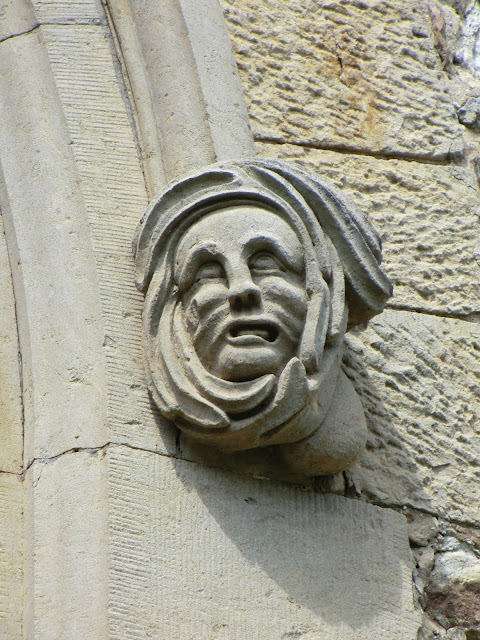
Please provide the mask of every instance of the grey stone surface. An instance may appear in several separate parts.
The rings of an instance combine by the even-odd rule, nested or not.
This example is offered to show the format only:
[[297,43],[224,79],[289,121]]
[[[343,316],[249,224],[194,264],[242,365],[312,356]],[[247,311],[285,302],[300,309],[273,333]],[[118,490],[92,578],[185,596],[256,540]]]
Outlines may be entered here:
[[117,74],[112,48],[107,38],[104,26],[87,24],[79,26],[44,26],[42,33],[65,118],[77,171],[90,232],[99,291],[104,335],[101,352],[104,357],[108,380],[106,408],[109,440],[166,452],[175,451],[175,437],[171,428],[164,424],[159,432],[160,417],[152,408],[148,394],[142,359],[141,328],[142,295],[135,289],[131,242],[134,230],[147,204],[147,191],[132,125]]
[[0,471],[15,472],[20,473],[23,467],[23,422],[22,409],[20,360],[14,297],[10,265],[3,229],[3,221],[0,216]]
[[35,28],[38,24],[32,5],[28,0],[0,0],[0,42],[23,33],[28,32]]
[[279,640],[294,636],[312,640],[414,640],[419,620],[412,603],[411,564],[404,517],[394,512],[336,496],[324,496],[273,482],[255,480],[148,453],[115,446],[108,453],[112,542],[111,605],[111,635],[119,640],[133,640],[148,637],[166,640],[237,640]]
[[349,334],[345,371],[352,379],[364,404],[369,428],[367,447],[361,459],[349,472],[358,492],[380,504],[401,506],[409,505],[447,519],[479,526],[480,475],[478,469],[480,458],[478,431],[480,408],[479,382],[480,376],[480,331],[477,323],[404,312],[387,311],[364,330]]
[[[8,277],[2,278],[0,345],[2,431],[0,449],[0,473],[0,578],[0,636],[1,640],[131,638],[199,639],[303,637],[312,640],[414,638],[418,619],[412,611],[409,562],[404,521],[387,507],[411,504],[422,511],[478,528],[478,323],[478,271],[472,258],[477,241],[478,189],[474,173],[462,161],[465,152],[478,156],[478,132],[458,122],[457,112],[471,95],[478,95],[478,2],[456,3],[463,38],[454,52],[455,12],[445,3],[306,3],[224,1],[257,138],[294,144],[258,144],[260,156],[280,157],[316,170],[354,197],[379,230],[384,242],[385,269],[397,288],[391,305],[413,313],[391,313],[351,337],[345,367],[361,394],[369,424],[368,450],[351,473],[326,479],[323,488],[383,505],[382,511],[356,501],[333,500],[274,483],[217,472],[124,447],[109,452],[110,496],[101,452],[77,451],[50,461],[38,459],[26,474],[27,501],[16,473],[21,471],[21,430],[12,292]],[[1,199],[9,254],[0,249],[2,274],[11,261],[24,368],[27,456],[56,456],[66,449],[96,447],[109,440],[262,475],[262,464],[229,460],[217,451],[211,456],[176,437],[150,405],[141,360],[140,319],[142,296],[134,290],[130,242],[134,227],[156,187],[164,182],[161,153],[151,137],[155,122],[137,32],[126,35],[114,14],[120,45],[116,50],[101,7],[92,0],[36,0],[32,3],[6,1],[1,6],[2,109],[0,153],[5,177]],[[430,612],[446,624],[474,624],[478,574],[466,576],[453,561],[462,557],[477,567],[470,548],[444,549],[446,561],[435,568]],[[411,544],[423,546],[422,569],[433,569],[432,515],[410,525]],[[420,638],[474,639],[479,633],[472,627],[446,629],[433,621]],[[129,5],[111,1],[109,10],[122,12]],[[311,560],[333,569],[326,575]],[[23,595],[28,597],[22,631]],[[140,130],[140,160],[134,139]],[[322,146],[350,152],[321,151]],[[338,547],[327,546],[332,535]],[[376,587],[386,585],[377,599]]]
[[480,552],[471,541],[462,541],[451,535],[446,535],[437,543],[434,564],[427,583],[425,592],[427,599],[426,609],[429,615],[444,627],[458,627],[460,633],[464,628],[471,632],[466,638],[475,637],[475,633],[480,631]]
[[458,118],[460,123],[466,126],[477,130],[480,129],[480,98],[470,98],[457,112]]
[[33,6],[37,20],[41,24],[48,24],[69,25],[67,24],[87,25],[98,24],[105,21],[104,14],[98,4],[93,0],[18,0],[16,1],[28,2]]
[[42,41],[40,29],[0,43],[0,160],[3,176],[0,192],[0,204],[6,234],[16,301],[23,376],[23,401],[25,421],[25,457],[27,463],[35,457],[50,457],[74,447],[102,445],[106,442],[105,421],[106,386],[100,299],[91,238],[68,132],[48,59]]
[[41,640],[97,640],[109,638],[109,566],[108,543],[109,533],[108,514],[107,466],[104,451],[92,450],[66,454],[53,461],[36,461],[25,474],[25,496],[24,519],[25,540],[24,559],[24,583],[25,607],[22,638]]
[[23,520],[24,505],[23,496],[23,481],[14,474],[2,472],[0,476],[0,640],[24,640],[23,629],[24,593],[25,589],[24,578],[24,543]]
[[112,17],[132,85],[144,146],[148,180],[153,188],[151,195],[155,195],[162,185],[160,176],[164,175],[167,182],[190,170],[199,168],[218,160],[251,157],[254,151],[245,103],[232,52],[227,29],[217,0],[170,0],[166,2],[140,2],[136,0],[123,0],[112,4]]

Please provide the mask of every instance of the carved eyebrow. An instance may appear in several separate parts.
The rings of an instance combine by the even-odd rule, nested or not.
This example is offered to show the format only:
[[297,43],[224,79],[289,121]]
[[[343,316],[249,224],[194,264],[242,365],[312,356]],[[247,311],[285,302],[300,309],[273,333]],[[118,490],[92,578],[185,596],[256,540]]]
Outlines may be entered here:
[[285,266],[299,274],[303,273],[304,267],[303,252],[297,254],[288,250],[288,248],[275,237],[262,234],[249,239],[245,244],[243,251],[244,255],[246,254],[250,257],[254,252],[264,250],[270,250],[274,255],[278,257]]
[[207,259],[212,259],[220,262],[216,244],[213,242],[206,242],[204,243],[195,245],[193,248],[185,252],[185,257],[181,256],[177,258],[174,271],[175,280],[177,285],[182,288],[187,288],[193,281],[198,267]]

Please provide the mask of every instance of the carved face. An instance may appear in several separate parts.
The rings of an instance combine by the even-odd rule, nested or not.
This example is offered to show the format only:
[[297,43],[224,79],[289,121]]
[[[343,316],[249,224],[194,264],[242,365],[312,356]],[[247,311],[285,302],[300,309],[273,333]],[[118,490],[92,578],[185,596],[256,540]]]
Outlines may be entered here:
[[214,375],[230,381],[251,380],[268,373],[277,374],[295,354],[303,331],[307,307],[304,267],[303,248],[294,230],[275,213],[253,206],[237,206],[223,209],[207,215],[190,227],[177,247],[175,259],[175,280],[183,306],[188,330],[194,347],[204,367]]
[[214,164],[171,183],[151,204],[138,229],[134,242],[137,287],[146,293],[143,321],[148,382],[152,397],[162,414],[195,441],[229,452],[275,446],[294,471],[308,475],[331,474],[346,468],[363,449],[367,425],[353,387],[341,370],[343,339],[348,319],[353,327],[380,312],[392,289],[380,266],[380,241],[374,229],[352,204],[324,180],[285,163],[268,159]]

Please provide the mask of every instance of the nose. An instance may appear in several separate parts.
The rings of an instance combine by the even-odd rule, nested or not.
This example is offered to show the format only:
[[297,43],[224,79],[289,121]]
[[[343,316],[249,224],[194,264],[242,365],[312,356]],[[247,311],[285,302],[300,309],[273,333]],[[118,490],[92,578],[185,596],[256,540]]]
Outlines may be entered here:
[[253,282],[249,273],[247,274],[243,274],[233,279],[229,286],[228,297],[230,307],[233,311],[240,312],[258,310],[261,306],[261,293],[259,287]]

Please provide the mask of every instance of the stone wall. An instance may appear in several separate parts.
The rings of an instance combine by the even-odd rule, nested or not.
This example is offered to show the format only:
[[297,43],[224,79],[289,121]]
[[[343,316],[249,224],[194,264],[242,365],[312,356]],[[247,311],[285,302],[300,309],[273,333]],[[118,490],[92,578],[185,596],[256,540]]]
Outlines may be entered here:
[[360,461],[344,474],[310,480],[288,476],[273,455],[225,455],[188,442],[159,415],[148,394],[142,359],[141,318],[143,296],[135,289],[131,245],[134,229],[169,165],[147,133],[156,128],[143,73],[148,66],[119,27],[129,14],[128,3],[57,0],[6,0],[0,7],[0,211],[0,640],[144,640],[285,640],[415,640],[422,616],[418,640],[474,640],[480,636],[480,441],[479,437],[480,303],[475,255],[478,242],[478,137],[480,129],[478,37],[480,14],[477,3],[352,1],[222,0],[259,157],[289,159],[326,177],[355,199],[383,236],[384,267],[396,289],[385,313],[348,335],[343,368],[360,394],[370,427],[367,448]]

